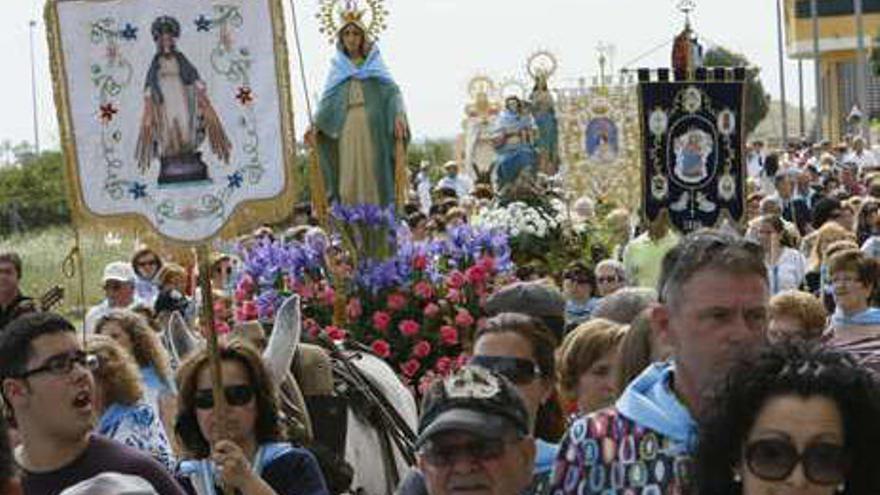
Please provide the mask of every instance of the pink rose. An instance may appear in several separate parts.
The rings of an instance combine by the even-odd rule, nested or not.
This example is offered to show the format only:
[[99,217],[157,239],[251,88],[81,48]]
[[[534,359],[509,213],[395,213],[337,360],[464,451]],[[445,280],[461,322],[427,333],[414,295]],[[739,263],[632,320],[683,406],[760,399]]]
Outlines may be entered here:
[[447,294],[447,299],[452,302],[455,303],[459,303],[462,301],[462,297],[460,291],[456,289],[450,289]]
[[241,310],[244,316],[244,321],[250,320],[254,320],[258,318],[258,309],[256,303],[253,301],[246,301],[241,305]]
[[331,340],[336,341],[341,341],[346,339],[347,333],[345,330],[331,325],[332,326],[327,326],[324,330],[326,334]]
[[225,335],[230,333],[231,329],[229,325],[224,321],[220,320],[215,320],[214,325],[214,331],[219,335]]
[[460,309],[455,317],[455,323],[461,327],[468,328],[473,325],[475,321],[471,314],[465,309]]
[[405,362],[401,366],[401,370],[405,377],[412,378],[418,372],[421,367],[421,363],[417,359],[413,358]]
[[395,311],[401,311],[406,307],[407,303],[407,298],[403,295],[399,293],[393,293],[388,296],[387,301],[387,306],[390,310]]
[[372,317],[373,327],[382,332],[386,332],[391,321],[391,317],[388,313],[381,311],[376,311]]
[[457,270],[452,270],[448,275],[446,280],[446,284],[449,288],[454,289],[458,289],[465,285],[467,281],[466,277],[461,272]]
[[390,344],[384,340],[380,339],[373,342],[371,346],[372,351],[379,357],[384,359],[390,357],[391,351]]
[[440,328],[440,339],[441,343],[448,346],[452,346],[458,344],[458,331],[455,327],[446,325]]
[[360,300],[357,298],[353,298],[348,301],[347,307],[347,316],[350,321],[354,321],[360,318],[363,313],[363,309]]
[[422,271],[427,268],[428,261],[426,255],[416,255],[413,260],[413,268],[417,270]]
[[326,286],[321,294],[322,300],[325,305],[330,306],[334,305],[335,297],[335,292],[332,287]]
[[425,281],[420,281],[413,286],[413,292],[420,298],[425,300],[430,299],[434,296],[434,290],[432,286],[429,282]]
[[452,361],[448,356],[443,356],[438,358],[435,364],[434,368],[436,372],[442,375],[446,375],[450,372],[452,365]]
[[440,312],[440,308],[437,304],[433,303],[429,303],[424,307],[423,311],[425,316],[429,318],[433,318],[437,316]]
[[483,269],[485,273],[493,273],[495,270],[495,262],[493,257],[488,255],[483,257],[478,261],[478,265]]
[[486,274],[482,268],[478,265],[474,265],[466,270],[466,278],[471,284],[475,285],[479,285],[485,282],[486,278]]
[[429,391],[432,384],[437,377],[433,371],[427,371],[421,378],[419,381],[418,388],[419,393],[422,397]]
[[412,355],[417,358],[425,358],[429,356],[432,350],[431,344],[427,341],[423,340],[414,345],[412,351]]
[[471,355],[463,353],[456,358],[453,369],[457,370],[467,365],[471,358]]
[[415,320],[407,319],[400,322],[398,326],[398,330],[404,335],[408,337],[414,336],[418,334],[420,330],[420,326]]

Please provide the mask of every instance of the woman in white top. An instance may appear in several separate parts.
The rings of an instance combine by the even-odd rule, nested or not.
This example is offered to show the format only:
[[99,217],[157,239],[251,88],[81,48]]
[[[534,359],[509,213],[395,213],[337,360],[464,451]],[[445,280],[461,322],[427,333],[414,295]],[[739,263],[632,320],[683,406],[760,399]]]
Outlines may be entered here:
[[784,231],[784,225],[780,217],[776,216],[764,215],[757,220],[755,232],[757,239],[764,249],[766,263],[768,267],[768,279],[772,295],[788,290],[796,290],[803,284],[806,271],[806,259],[798,250],[783,246],[781,242]]

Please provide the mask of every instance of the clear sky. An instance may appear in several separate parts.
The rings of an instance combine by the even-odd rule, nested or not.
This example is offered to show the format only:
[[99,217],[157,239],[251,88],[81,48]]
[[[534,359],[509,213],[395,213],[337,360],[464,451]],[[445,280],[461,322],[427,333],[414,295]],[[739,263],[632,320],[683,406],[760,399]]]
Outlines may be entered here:
[[[669,40],[682,28],[683,20],[673,0],[385,0],[390,13],[388,29],[379,42],[390,69],[403,90],[413,131],[417,137],[449,137],[459,131],[468,80],[479,71],[498,79],[510,76],[526,77],[524,66],[527,56],[540,48],[556,53],[560,67],[550,86],[574,85],[580,76],[590,78],[598,72],[596,47],[600,42],[616,46],[616,68]],[[40,139],[43,147],[57,147],[59,138],[51,84],[41,0],[2,0],[0,23],[3,74],[0,78],[0,140],[32,140],[29,41],[29,20],[36,19],[36,66]],[[693,15],[694,27],[707,45],[717,43],[741,53],[762,69],[762,81],[775,99],[780,95],[776,46],[775,0],[697,0],[697,9]],[[318,0],[297,0],[297,6],[307,80],[313,103],[323,84],[334,48],[318,32],[316,17]],[[294,65],[292,73],[297,135],[301,137],[307,121],[298,65]],[[789,103],[797,103],[797,62],[786,59],[785,70]],[[670,49],[668,45],[634,66],[669,66]],[[813,101],[812,64],[807,61],[805,68],[805,98],[809,107]],[[289,25],[291,64],[298,64],[292,38],[292,30]]]

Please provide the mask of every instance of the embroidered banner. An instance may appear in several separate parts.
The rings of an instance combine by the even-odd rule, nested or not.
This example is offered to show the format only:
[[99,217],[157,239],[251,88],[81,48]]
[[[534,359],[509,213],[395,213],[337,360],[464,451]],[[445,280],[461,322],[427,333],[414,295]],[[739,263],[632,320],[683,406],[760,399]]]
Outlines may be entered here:
[[738,224],[744,215],[743,202],[744,181],[742,167],[742,111],[744,87],[742,80],[728,80],[724,76],[715,81],[668,81],[650,82],[641,72],[639,86],[643,143],[643,206],[646,217],[653,221],[664,208],[668,210],[671,222],[682,232],[690,232],[702,227],[713,227],[724,217]]
[[215,236],[226,224],[243,215],[255,216],[253,207],[266,205],[265,201],[291,194],[294,144],[282,7],[279,0],[227,1],[183,0],[57,0],[48,4],[47,17],[62,140],[75,207],[81,215],[146,223],[167,239],[184,242],[199,242]]

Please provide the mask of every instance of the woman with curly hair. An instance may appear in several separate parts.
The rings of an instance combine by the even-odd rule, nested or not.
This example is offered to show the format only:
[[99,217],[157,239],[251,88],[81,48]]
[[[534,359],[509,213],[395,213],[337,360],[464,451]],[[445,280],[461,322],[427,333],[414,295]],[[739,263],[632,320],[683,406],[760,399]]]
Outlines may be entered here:
[[854,494],[863,495],[880,493],[880,474],[875,457],[876,447],[880,442],[880,397],[873,375],[848,354],[809,345],[788,343],[766,348],[761,354],[742,361],[734,367],[701,417],[701,428],[695,460],[695,495],[750,495],[774,493],[809,495]]
[[99,363],[94,375],[96,385],[95,404],[99,417],[96,433],[148,453],[172,472],[176,462],[164,429],[154,408],[145,401],[144,389],[138,369],[128,353],[116,342],[107,336],[93,335],[87,341],[88,351],[96,355]]
[[[316,459],[308,451],[284,442],[279,421],[279,411],[273,383],[258,352],[245,342],[234,339],[218,348],[226,407],[224,418],[215,418],[211,371],[207,349],[197,351],[183,363],[178,371],[180,388],[178,413],[175,430],[187,460],[180,463],[177,472],[182,484],[189,494],[210,495],[219,494],[218,484],[231,488],[241,495],[329,495]],[[217,421],[224,421],[224,428],[217,428]]]
[[96,334],[107,336],[115,341],[130,354],[139,369],[144,387],[144,398],[159,413],[168,434],[173,433],[173,421],[176,414],[176,395],[173,373],[171,369],[167,352],[145,318],[131,311],[125,310],[112,310],[98,321],[96,328]]

